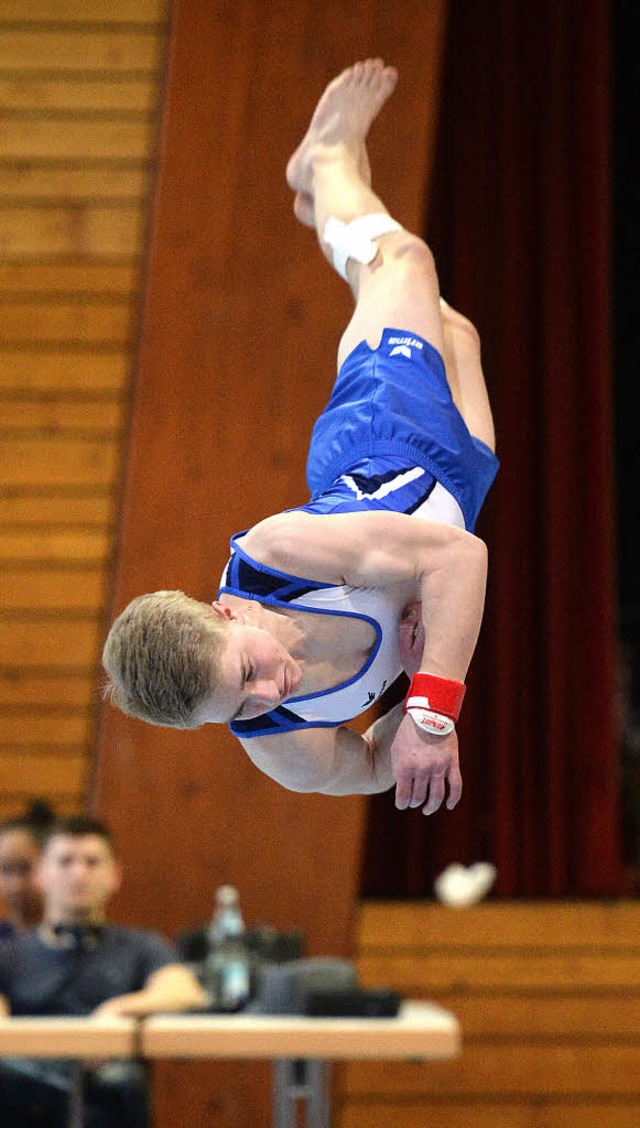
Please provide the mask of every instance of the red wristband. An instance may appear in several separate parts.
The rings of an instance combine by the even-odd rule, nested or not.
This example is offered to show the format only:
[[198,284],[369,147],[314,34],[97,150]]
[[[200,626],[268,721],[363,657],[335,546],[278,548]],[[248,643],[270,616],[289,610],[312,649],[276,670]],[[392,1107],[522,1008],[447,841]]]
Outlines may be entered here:
[[414,705],[447,717],[457,723],[460,713],[466,690],[465,684],[459,682],[439,677],[431,674],[419,672],[413,675],[409,689],[405,698],[404,709],[405,714],[409,707]]

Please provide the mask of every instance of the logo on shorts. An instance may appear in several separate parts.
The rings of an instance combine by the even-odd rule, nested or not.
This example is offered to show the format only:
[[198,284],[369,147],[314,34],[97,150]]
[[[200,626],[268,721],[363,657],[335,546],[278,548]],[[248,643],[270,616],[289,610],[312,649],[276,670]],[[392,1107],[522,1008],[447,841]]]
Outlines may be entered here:
[[398,355],[402,355],[410,359],[412,355],[411,350],[409,347],[402,345],[393,348],[389,355],[391,356]]
[[423,350],[423,342],[411,336],[391,336],[388,341],[389,345],[404,346],[403,348],[394,348],[390,355],[401,352],[405,355],[410,356],[410,348],[414,347]]

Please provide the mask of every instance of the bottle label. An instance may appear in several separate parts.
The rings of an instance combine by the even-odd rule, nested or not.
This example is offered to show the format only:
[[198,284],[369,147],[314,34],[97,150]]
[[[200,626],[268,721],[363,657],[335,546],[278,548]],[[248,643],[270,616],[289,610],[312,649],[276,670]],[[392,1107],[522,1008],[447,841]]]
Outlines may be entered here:
[[240,960],[230,961],[224,966],[221,987],[222,1004],[225,1009],[236,1009],[248,1000],[250,992],[250,976],[248,963]]

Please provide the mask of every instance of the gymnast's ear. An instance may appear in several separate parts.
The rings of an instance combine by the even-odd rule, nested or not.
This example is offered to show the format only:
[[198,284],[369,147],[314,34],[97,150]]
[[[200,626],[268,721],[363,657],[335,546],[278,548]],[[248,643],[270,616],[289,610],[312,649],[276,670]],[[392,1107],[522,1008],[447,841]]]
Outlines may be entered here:
[[216,599],[211,606],[215,613],[221,618],[230,621],[242,621],[242,617],[240,613],[236,611],[232,608]]

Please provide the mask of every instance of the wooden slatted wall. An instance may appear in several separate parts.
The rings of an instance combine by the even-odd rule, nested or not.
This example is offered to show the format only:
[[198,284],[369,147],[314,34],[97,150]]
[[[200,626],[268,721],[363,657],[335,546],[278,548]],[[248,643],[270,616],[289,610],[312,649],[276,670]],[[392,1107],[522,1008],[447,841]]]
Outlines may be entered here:
[[21,809],[30,794],[48,795],[63,811],[82,806],[94,707],[96,662],[113,533],[113,507],[137,307],[146,213],[150,195],[170,0],[0,0],[0,817]]
[[640,904],[636,902],[593,902],[493,903],[458,912],[427,903],[365,904],[361,913],[358,939],[360,976],[365,985],[392,985],[405,997],[428,998],[450,1009],[461,1021],[463,1040],[462,1057],[450,1063],[360,1063],[346,1067],[339,1128],[417,1128],[602,1128],[636,1128],[640,1122]]

